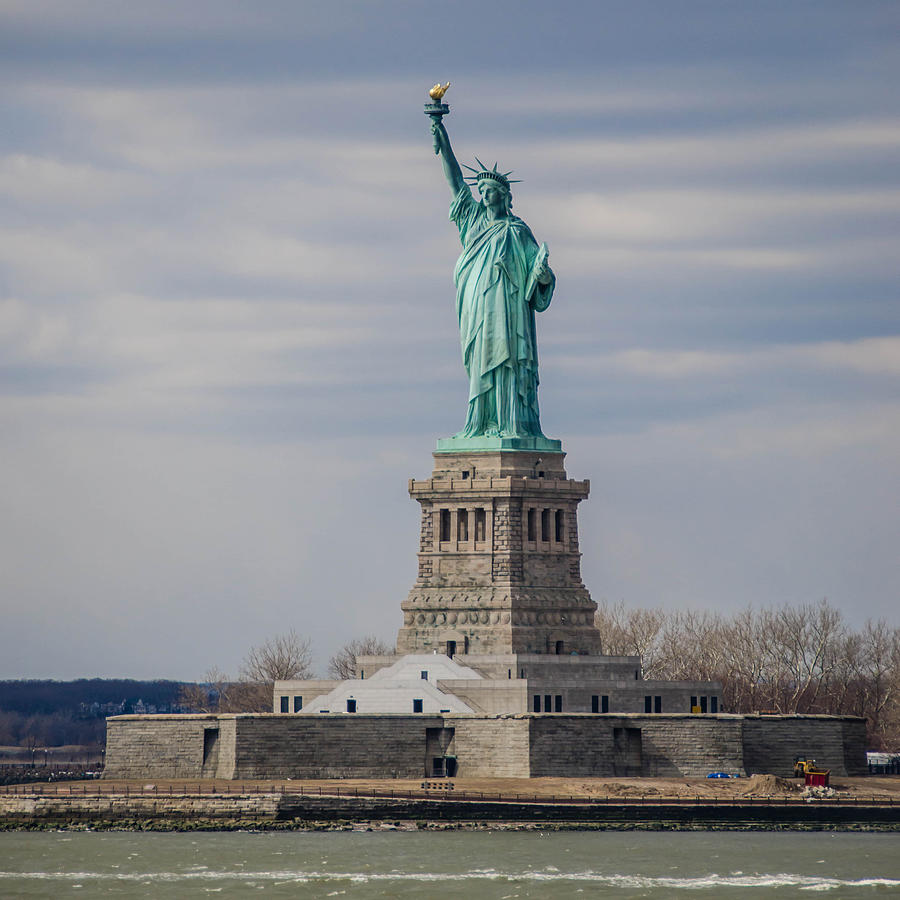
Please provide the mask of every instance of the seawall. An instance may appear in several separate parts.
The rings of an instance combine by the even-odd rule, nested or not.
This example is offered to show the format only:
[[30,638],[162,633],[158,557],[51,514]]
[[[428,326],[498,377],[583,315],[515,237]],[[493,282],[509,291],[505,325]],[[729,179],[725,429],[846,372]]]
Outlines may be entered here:
[[24,793],[14,796],[0,796],[0,829],[77,827],[152,830],[196,830],[343,828],[354,822],[416,823],[421,828],[450,822],[460,825],[517,823],[524,827],[532,825],[596,828],[779,828],[900,830],[900,802],[851,800],[823,801],[747,799],[722,801],[644,798],[556,802],[519,800],[402,798],[383,796],[343,796],[272,792],[259,794],[155,796],[150,794],[117,794],[56,796]]

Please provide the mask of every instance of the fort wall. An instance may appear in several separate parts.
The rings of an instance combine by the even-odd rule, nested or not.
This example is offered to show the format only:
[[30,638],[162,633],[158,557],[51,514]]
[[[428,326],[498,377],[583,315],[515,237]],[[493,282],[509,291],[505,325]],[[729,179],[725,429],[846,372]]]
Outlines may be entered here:
[[809,754],[836,776],[866,774],[865,718],[831,716],[794,716],[582,714],[430,715],[346,715],[308,716],[249,714],[244,715],[122,716],[109,719],[105,778],[409,778],[432,777],[435,757],[455,760],[457,777],[571,777],[702,776],[714,770],[744,775],[763,773],[790,776],[795,756]]

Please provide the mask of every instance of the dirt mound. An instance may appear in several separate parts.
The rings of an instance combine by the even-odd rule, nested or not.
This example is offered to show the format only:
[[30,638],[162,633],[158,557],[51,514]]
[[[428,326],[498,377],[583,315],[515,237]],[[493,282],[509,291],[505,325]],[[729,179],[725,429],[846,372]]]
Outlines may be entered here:
[[765,796],[770,797],[796,793],[798,786],[790,780],[770,774],[756,774],[749,777],[746,782],[746,786],[741,791],[741,795],[745,797],[754,796]]
[[[661,795],[660,789],[654,786],[648,785],[642,782],[631,783],[609,782],[594,790],[593,793],[600,795],[624,797],[629,796],[646,796]],[[582,785],[582,790],[589,787],[588,785]]]

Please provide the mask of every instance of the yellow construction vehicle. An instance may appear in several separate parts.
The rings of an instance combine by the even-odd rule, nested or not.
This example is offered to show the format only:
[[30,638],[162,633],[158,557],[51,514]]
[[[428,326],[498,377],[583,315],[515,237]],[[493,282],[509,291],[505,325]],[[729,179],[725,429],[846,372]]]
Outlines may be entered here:
[[804,777],[809,772],[817,769],[816,762],[813,758],[805,756],[795,757],[794,764],[794,777]]
[[821,786],[828,787],[830,782],[830,770],[826,770],[818,766],[815,760],[809,757],[796,757],[794,764],[794,777],[803,777],[806,785]]

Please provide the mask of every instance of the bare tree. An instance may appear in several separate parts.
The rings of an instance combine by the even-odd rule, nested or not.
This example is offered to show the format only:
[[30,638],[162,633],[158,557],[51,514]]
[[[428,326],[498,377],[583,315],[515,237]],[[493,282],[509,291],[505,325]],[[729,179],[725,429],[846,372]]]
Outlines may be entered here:
[[207,672],[203,683],[187,686],[181,691],[181,703],[198,712],[271,712],[274,682],[278,680],[302,679],[312,677],[310,640],[299,637],[293,630],[267,640],[249,650],[241,665],[237,680],[233,680],[216,668]]
[[240,668],[238,682],[231,689],[231,705],[237,705],[241,710],[252,712],[271,712],[274,683],[278,680],[303,679],[312,676],[310,642],[308,638],[302,638],[292,630],[284,634],[276,636],[250,649]]
[[632,610],[628,618],[627,628],[631,647],[631,653],[639,658],[642,677],[652,679],[661,677],[662,656],[660,649],[660,638],[666,615],[660,608]]
[[900,744],[900,628],[891,628],[883,619],[876,622],[869,620],[860,636],[862,647],[858,677],[857,705],[858,713],[868,716],[874,745],[879,749],[889,749],[892,743],[895,750]]
[[667,614],[663,623],[658,643],[660,657],[656,665],[656,677],[674,680],[717,680],[722,670],[725,657],[721,618],[715,612],[686,610]]
[[219,668],[214,667],[205,673],[202,682],[184,685],[179,694],[179,703],[192,712],[203,713],[230,712],[230,703],[231,683],[226,675]]
[[239,680],[247,682],[262,683],[284,680],[309,678],[312,674],[310,642],[308,638],[301,638],[292,630],[284,634],[276,636],[250,649],[242,664],[239,674]]
[[395,648],[374,635],[369,635],[362,638],[352,640],[345,645],[330,658],[328,666],[328,673],[330,677],[343,680],[356,678],[356,661],[358,656],[372,656],[394,654]]
[[607,655],[622,656],[631,654],[631,646],[628,633],[627,623],[629,614],[622,600],[612,604],[603,599],[598,606],[594,621],[595,627],[599,630],[601,637],[602,652]]
[[778,692],[779,711],[794,713],[811,711],[814,707],[823,681],[837,660],[835,647],[842,637],[844,628],[840,612],[823,600],[817,605],[805,604],[796,607],[786,606],[776,611],[773,622],[774,645],[777,649],[782,677]]
[[601,633],[601,641],[604,652],[610,655],[638,656],[642,677],[655,678],[661,665],[660,636],[667,615],[659,608],[626,610],[622,601],[611,606],[604,602],[599,606],[595,616],[595,624]]

